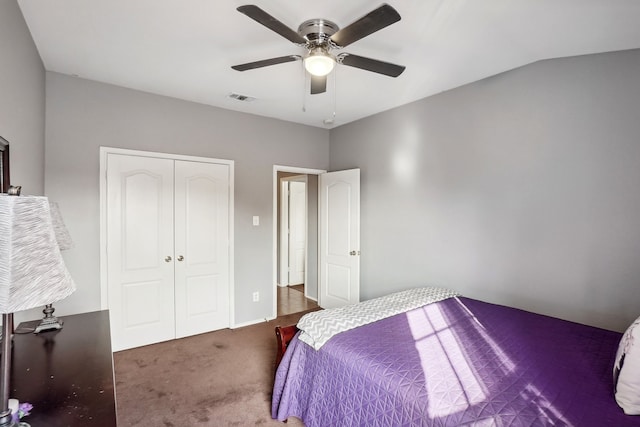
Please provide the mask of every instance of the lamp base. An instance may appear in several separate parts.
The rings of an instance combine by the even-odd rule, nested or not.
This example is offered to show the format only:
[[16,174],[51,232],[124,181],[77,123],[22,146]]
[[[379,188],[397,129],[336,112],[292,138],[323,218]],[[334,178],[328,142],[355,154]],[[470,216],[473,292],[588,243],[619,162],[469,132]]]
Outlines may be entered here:
[[14,422],[12,417],[11,410],[8,410],[0,414],[0,427],[18,427],[18,423]]
[[16,423],[13,422],[12,411],[9,406],[9,399],[11,364],[12,353],[11,349],[13,321],[13,313],[2,313],[2,320],[3,321],[2,328],[3,335],[2,346],[2,354],[0,358],[0,427],[16,427]]
[[34,333],[38,333],[51,330],[57,330],[62,329],[64,322],[53,315],[55,310],[51,304],[47,304],[43,310],[45,316],[42,320],[39,325],[35,327]]

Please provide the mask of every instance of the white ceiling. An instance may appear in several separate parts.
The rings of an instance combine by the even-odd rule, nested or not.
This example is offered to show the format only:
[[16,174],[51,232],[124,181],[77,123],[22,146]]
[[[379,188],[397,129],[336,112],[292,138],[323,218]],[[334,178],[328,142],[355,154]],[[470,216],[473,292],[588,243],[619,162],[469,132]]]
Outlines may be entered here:
[[[231,65],[293,54],[302,54],[304,50],[235,10],[239,6],[250,2],[239,0],[17,0],[47,70],[210,105],[314,126],[332,128],[443,91],[543,59],[636,48],[640,48],[640,0],[395,0],[387,1],[402,15],[400,21],[346,47],[343,51],[407,66],[406,71],[396,79],[339,64],[327,83],[327,93],[310,96],[300,61],[242,72],[231,70]],[[308,18],[326,18],[344,27],[382,4],[363,0],[289,1],[284,0],[249,0],[294,30]],[[227,97],[232,92],[257,98],[252,103],[244,103]],[[327,125],[323,121],[332,118],[335,110],[335,123]]]

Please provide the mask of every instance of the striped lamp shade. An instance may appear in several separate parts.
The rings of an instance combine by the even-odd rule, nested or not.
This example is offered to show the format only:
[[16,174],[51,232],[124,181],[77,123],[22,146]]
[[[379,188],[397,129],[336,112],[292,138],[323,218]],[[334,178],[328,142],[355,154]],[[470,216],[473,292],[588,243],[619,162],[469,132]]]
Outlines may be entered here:
[[63,261],[53,224],[51,208],[47,198],[38,196],[12,196],[1,193],[0,198],[0,313],[11,313],[47,305],[65,298],[75,291],[75,285]]
[[61,251],[67,250],[73,248],[73,242],[63,220],[58,204],[55,202],[50,202],[51,215],[53,224],[54,231],[58,245]]

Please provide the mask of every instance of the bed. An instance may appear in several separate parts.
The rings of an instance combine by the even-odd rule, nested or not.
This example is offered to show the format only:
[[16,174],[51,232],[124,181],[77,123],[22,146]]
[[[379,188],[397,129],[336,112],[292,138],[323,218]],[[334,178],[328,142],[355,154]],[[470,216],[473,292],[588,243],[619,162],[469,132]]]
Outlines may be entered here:
[[317,350],[302,340],[297,327],[277,328],[281,346],[272,399],[272,417],[283,422],[292,416],[301,419],[307,427],[326,426],[574,426],[614,427],[640,426],[640,416],[626,415],[615,401],[612,369],[622,334],[460,296],[454,296],[364,324],[336,334]]

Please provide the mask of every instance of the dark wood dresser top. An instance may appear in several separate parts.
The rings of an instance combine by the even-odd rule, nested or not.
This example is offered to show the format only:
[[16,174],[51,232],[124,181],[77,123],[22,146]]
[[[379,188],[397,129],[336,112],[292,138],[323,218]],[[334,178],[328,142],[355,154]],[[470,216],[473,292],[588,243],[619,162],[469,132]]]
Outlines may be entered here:
[[[36,335],[32,333],[14,335],[10,396],[22,402],[28,402],[34,405],[32,413],[23,419],[34,427],[98,426],[103,427],[116,426],[116,415],[113,366],[108,310],[61,317],[64,321],[63,330],[44,332]],[[16,331],[36,325],[39,321],[21,323]]]

